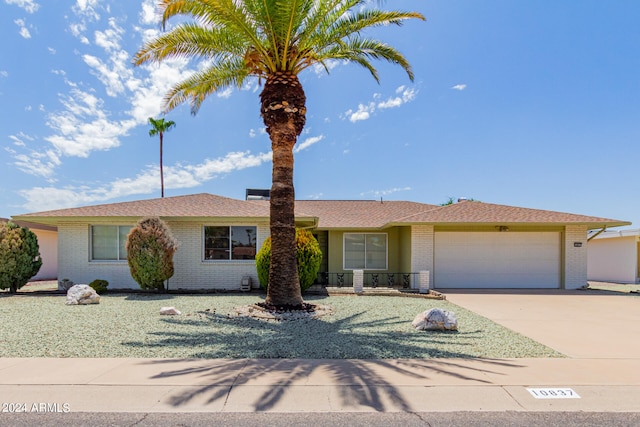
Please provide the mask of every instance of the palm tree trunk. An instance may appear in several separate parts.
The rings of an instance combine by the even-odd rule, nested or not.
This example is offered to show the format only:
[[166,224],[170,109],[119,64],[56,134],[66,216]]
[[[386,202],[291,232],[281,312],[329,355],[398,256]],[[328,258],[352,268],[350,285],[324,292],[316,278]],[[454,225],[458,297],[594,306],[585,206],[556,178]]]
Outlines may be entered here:
[[161,188],[161,197],[164,198],[164,188],[163,167],[163,134],[161,131],[159,135],[160,137],[160,168]]
[[304,126],[306,110],[305,106],[306,98],[296,75],[284,73],[279,73],[268,77],[261,95],[262,116],[271,140],[273,156],[272,183],[270,198],[270,229],[272,242],[270,267],[266,303],[278,306],[286,306],[301,307],[304,302],[301,295],[296,258],[295,225],[293,171],[294,163],[293,148]]

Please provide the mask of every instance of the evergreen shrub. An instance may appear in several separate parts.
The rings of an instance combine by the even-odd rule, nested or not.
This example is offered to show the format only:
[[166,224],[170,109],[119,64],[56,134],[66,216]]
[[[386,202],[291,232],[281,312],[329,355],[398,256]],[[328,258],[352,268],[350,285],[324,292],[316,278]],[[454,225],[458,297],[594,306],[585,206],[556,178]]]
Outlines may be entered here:
[[[297,228],[296,233],[297,259],[298,271],[301,290],[303,291],[309,288],[315,282],[322,259],[322,253],[319,244],[310,231]],[[256,264],[258,277],[261,287],[266,290],[268,286],[269,273],[271,254],[271,239],[269,236],[264,242],[256,257]]]
[[93,281],[88,285],[96,291],[96,293],[101,294],[105,293],[109,284],[106,280],[97,279]]
[[0,289],[9,289],[10,293],[14,294],[29,281],[29,279],[37,274],[42,265],[42,261],[39,251],[38,241],[36,235],[26,227],[21,227],[11,222],[0,224]]
[[167,224],[159,218],[155,217],[142,218],[128,235],[126,245],[129,266],[132,277],[140,286],[144,290],[164,290],[164,282],[174,275],[173,255],[178,248],[178,242],[173,236]]

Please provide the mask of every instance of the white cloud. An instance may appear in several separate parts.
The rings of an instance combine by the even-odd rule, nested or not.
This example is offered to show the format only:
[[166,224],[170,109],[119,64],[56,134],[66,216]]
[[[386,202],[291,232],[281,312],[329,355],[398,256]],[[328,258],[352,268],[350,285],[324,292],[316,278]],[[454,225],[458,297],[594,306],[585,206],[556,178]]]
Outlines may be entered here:
[[83,23],[73,23],[68,26],[70,32],[84,44],[89,46],[90,42],[89,39],[82,33],[87,30],[86,29],[86,25]]
[[91,151],[98,150],[107,150],[120,145],[119,137],[126,135],[135,125],[134,120],[112,121],[108,119],[108,113],[103,110],[103,100],[90,93],[73,88],[69,96],[61,96],[61,103],[66,107],[64,111],[50,114],[47,119],[47,125],[54,131],[54,135],[49,136],[44,139],[50,143],[65,156],[88,157]]
[[156,0],[144,0],[141,6],[142,9],[139,16],[140,18],[140,24],[145,25],[155,25],[160,21],[160,17],[157,12],[156,4]]
[[399,187],[383,190],[373,190],[365,192],[360,193],[360,196],[367,196],[371,195],[375,197],[385,196],[391,194],[398,192],[406,191],[410,191],[411,187],[406,186],[408,187],[404,187],[398,188]]
[[314,64],[312,68],[315,74],[319,77],[321,77],[325,75],[329,72],[330,72],[339,65],[340,65],[341,61],[335,60],[327,60],[329,61],[325,61],[324,67],[322,64],[318,63]]
[[97,10],[100,0],[77,0],[75,5],[72,7],[72,11],[80,17],[85,18],[91,21],[96,21],[100,19],[100,16]]
[[55,48],[49,47],[47,49],[50,54],[55,55],[57,52]]
[[29,31],[26,27],[26,22],[22,19],[17,19],[13,21],[20,29],[19,33],[23,38],[27,39],[31,38],[31,35]]
[[399,96],[389,98],[385,101],[378,103],[377,107],[380,109],[395,108],[400,106],[415,99],[417,91],[413,88],[406,88],[403,86],[401,86],[396,89],[396,92]]
[[[27,200],[22,207],[29,211],[37,211],[71,207],[103,202],[123,197],[158,192],[160,187],[159,169],[155,166],[149,166],[133,178],[119,179],[111,183],[93,188],[88,186],[59,188],[53,187],[37,187],[19,192]],[[253,154],[248,151],[244,152],[232,152],[215,159],[207,159],[201,163],[192,165],[179,164],[164,167],[165,189],[189,188],[197,186],[223,175],[247,168],[258,167],[272,160],[272,152]],[[35,164],[43,170],[40,175],[47,178],[52,176],[53,168],[59,160],[54,151],[38,156],[23,159]],[[299,151],[305,149],[323,139],[323,135],[315,137],[310,137],[301,144]],[[34,166],[32,173],[37,173]]]
[[362,104],[358,104],[358,110],[354,112],[354,111],[350,109],[345,113],[348,117],[351,122],[355,123],[355,122],[369,119],[371,114],[375,111],[375,103],[372,102],[366,105]]
[[107,54],[108,57],[106,62],[95,56],[87,54],[83,55],[84,62],[92,69],[92,73],[96,76],[105,87],[107,95],[114,97],[120,95],[124,92],[126,84],[128,80],[135,80],[133,77],[133,71],[129,63],[130,61],[129,55],[126,51],[121,49],[120,42],[124,30],[119,26],[114,18],[109,18],[109,28],[103,31],[95,31],[95,44],[103,48]]
[[220,92],[216,92],[216,96],[220,98],[225,98],[225,99],[229,98],[232,94],[233,92],[233,88],[231,87],[227,87],[226,89]]
[[249,137],[252,138],[256,137],[257,134],[255,130],[254,129],[250,129],[249,132]]
[[[95,203],[105,202],[114,199],[133,195],[150,194],[159,191],[160,185],[159,171],[157,167],[150,166],[133,178],[120,179],[111,183],[93,188],[87,186],[59,188],[53,187],[38,187],[21,191],[20,195],[27,200],[22,207],[30,211],[37,211],[72,207]],[[215,159],[207,159],[203,163],[194,165],[180,165],[165,167],[165,186],[166,190],[181,188],[190,188],[217,177],[238,170],[259,166],[271,160],[271,153],[260,153],[256,155],[246,152],[232,152],[223,157]]]
[[465,84],[458,84],[453,86],[450,88],[456,90],[461,91],[465,89],[466,89],[467,85]]
[[376,110],[384,110],[384,109],[400,107],[404,104],[414,100],[417,93],[417,90],[413,88],[408,88],[404,86],[401,86],[396,89],[396,96],[390,97],[383,101],[377,101],[382,98],[381,94],[375,92],[372,96],[373,100],[367,104],[359,104],[357,110],[350,109],[345,112],[342,118],[348,118],[353,123],[360,121],[369,119]]
[[164,102],[164,98],[169,89],[178,82],[188,78],[194,71],[187,69],[188,61],[181,59],[172,59],[157,65],[153,64],[146,65],[141,68],[149,75],[142,80],[131,80],[127,82],[128,88],[134,92],[130,100],[132,109],[126,113],[130,114],[137,123],[142,124],[146,123],[148,117],[156,116],[161,113]]
[[39,9],[40,5],[32,0],[5,0],[6,5],[7,4],[12,4],[17,6],[23,9],[28,13],[32,13],[31,14],[35,12]]
[[30,155],[20,154],[16,155],[14,165],[20,170],[28,174],[45,178],[52,182],[51,178],[54,174],[55,168],[61,164],[59,157],[53,150],[49,150],[43,153],[33,151]]
[[9,140],[10,138],[15,146],[24,147],[26,146],[25,140],[30,141],[34,141],[35,138],[22,132],[20,132],[16,135],[9,135]]
[[299,143],[294,147],[293,152],[297,153],[308,148],[324,139],[324,135],[318,135],[320,136],[316,136],[305,139],[303,142]]
[[3,77],[8,77],[9,75],[9,73],[5,70],[0,70],[0,76]]
[[314,194],[312,194],[307,196],[307,199],[312,200],[320,200],[324,196],[322,192]]
[[[75,5],[71,8],[78,20],[78,22],[71,23],[68,28],[71,33],[80,40],[80,42],[86,45],[90,44],[88,37],[83,33],[86,31],[88,22],[100,21],[100,15],[98,12],[101,0],[77,0]],[[109,6],[107,6],[103,8],[109,13]]]

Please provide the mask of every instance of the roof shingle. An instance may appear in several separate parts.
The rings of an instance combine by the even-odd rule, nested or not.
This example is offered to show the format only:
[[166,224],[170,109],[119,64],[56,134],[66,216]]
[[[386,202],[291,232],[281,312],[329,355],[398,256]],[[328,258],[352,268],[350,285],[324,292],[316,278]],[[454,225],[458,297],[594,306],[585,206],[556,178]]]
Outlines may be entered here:
[[[381,228],[393,225],[426,224],[585,224],[592,228],[607,226],[630,225],[625,221],[566,213],[501,205],[472,201],[467,201],[445,206],[441,206],[405,201],[339,200],[300,200],[295,203],[296,217],[300,220],[318,219],[318,228],[325,229]],[[260,200],[240,200],[204,193],[199,194],[99,205],[26,214],[13,217],[20,220],[49,224],[56,224],[60,221],[72,219],[101,217],[105,218],[157,216],[169,218],[269,218],[269,202]]]

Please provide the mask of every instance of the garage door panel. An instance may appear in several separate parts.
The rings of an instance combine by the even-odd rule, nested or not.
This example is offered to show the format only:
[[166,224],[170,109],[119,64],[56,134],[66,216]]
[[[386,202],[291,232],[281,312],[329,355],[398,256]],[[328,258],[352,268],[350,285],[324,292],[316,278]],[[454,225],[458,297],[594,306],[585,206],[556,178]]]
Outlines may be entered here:
[[558,288],[560,284],[560,232],[505,232],[501,233],[475,232],[436,232],[435,239],[434,284],[436,288]]

